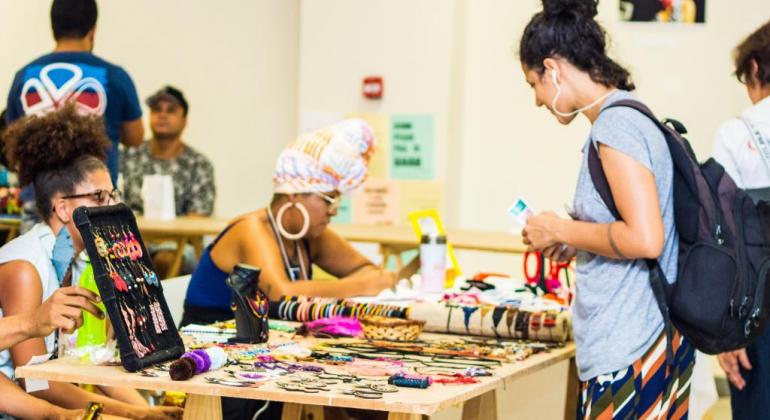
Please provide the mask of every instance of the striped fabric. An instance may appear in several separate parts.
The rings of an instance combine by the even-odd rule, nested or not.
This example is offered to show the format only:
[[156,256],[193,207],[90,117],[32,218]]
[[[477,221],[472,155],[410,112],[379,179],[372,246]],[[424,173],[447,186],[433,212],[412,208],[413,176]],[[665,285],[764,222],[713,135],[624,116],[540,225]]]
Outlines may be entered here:
[[588,381],[580,383],[577,418],[582,419],[687,419],[691,376],[694,364],[694,348],[676,331],[673,340],[674,350],[674,365],[669,367],[666,363],[666,342],[665,333],[661,335],[647,352],[630,366],[613,373],[601,375]]

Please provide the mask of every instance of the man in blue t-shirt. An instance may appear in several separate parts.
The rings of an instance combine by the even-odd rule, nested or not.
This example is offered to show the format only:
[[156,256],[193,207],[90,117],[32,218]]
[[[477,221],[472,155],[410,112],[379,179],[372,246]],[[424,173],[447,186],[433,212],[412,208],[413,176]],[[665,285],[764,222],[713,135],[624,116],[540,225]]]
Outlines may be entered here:
[[[73,103],[80,112],[103,116],[107,133],[112,141],[112,146],[108,152],[108,165],[113,183],[117,185],[119,166],[119,143],[129,146],[142,145],[144,133],[141,108],[134,84],[125,70],[94,55],[93,51],[97,9],[95,0],[54,0],[51,9],[51,22],[56,45],[53,52],[39,57],[19,70],[16,74],[8,97],[6,121],[10,123],[26,115],[39,115],[55,110],[68,103]],[[25,209],[34,209],[34,205],[25,204]],[[25,221],[32,215],[25,211]],[[28,202],[32,197],[26,196]]]

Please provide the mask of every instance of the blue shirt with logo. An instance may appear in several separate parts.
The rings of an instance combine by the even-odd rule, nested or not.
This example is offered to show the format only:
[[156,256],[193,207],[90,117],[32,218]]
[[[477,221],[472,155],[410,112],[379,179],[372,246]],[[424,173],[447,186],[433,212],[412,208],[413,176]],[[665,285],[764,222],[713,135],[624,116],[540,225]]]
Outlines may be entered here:
[[116,185],[119,167],[119,147],[121,125],[125,122],[135,120],[142,116],[140,104],[133,81],[125,70],[88,52],[54,52],[38,58],[25,66],[16,73],[8,98],[6,120],[9,123],[26,115],[39,115],[59,108],[68,102],[74,102],[78,112],[103,116],[107,133],[113,144],[108,152],[108,167],[114,184]]

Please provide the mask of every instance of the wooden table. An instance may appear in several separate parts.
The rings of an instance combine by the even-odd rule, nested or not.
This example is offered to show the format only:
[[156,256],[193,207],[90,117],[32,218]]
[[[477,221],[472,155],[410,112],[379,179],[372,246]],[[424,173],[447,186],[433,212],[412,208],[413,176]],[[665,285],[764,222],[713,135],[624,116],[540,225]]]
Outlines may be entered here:
[[[222,371],[199,375],[188,381],[176,382],[167,377],[152,378],[126,372],[122,367],[85,365],[72,358],[57,359],[37,365],[16,368],[17,377],[55,381],[126,387],[138,389],[179,391],[188,393],[184,419],[221,419],[220,396],[277,401],[284,401],[283,420],[298,420],[307,406],[325,406],[387,411],[389,420],[418,420],[458,404],[463,404],[463,419],[496,419],[495,389],[504,387],[515,381],[525,380],[528,375],[565,360],[574,361],[575,349],[572,343],[563,348],[532,356],[523,361],[504,365],[495,371],[496,377],[481,378],[481,383],[465,385],[445,385],[435,384],[426,390],[402,388],[397,393],[387,394],[380,400],[363,399],[342,394],[338,390],[313,394],[286,391],[269,382],[257,388],[238,388],[206,383],[203,378],[209,375],[226,377]],[[576,399],[577,379],[573,363],[569,372],[566,391],[568,396],[565,408],[565,419],[574,416]],[[349,384],[330,385],[330,388],[349,388]],[[437,334],[424,334],[428,337],[441,337]],[[553,394],[554,389],[542,390]]]
[[18,236],[20,227],[21,221],[20,217],[0,217],[0,231],[7,231],[8,233],[5,240],[6,243]]
[[[192,244],[196,251],[196,257],[201,256],[203,235],[216,235],[227,226],[228,220],[213,218],[183,216],[169,221],[150,220],[137,217],[137,223],[144,239],[153,241],[168,240],[177,242],[177,250],[168,277],[178,276],[182,261],[184,245],[188,243]],[[404,251],[418,248],[419,244],[411,227],[404,226],[355,225],[343,224],[335,224],[330,227],[347,240],[353,242],[378,243],[385,262],[389,256],[397,256]],[[458,229],[447,229],[447,236],[454,249],[489,252],[523,254],[527,248],[522,244],[520,236],[508,233]]]
[[182,265],[185,245],[191,244],[195,250],[196,258],[200,257],[203,247],[203,237],[207,235],[216,235],[227,226],[228,220],[206,217],[184,216],[169,220],[154,220],[137,217],[137,224],[145,242],[156,242],[169,241],[177,243],[172,262],[166,277],[173,278],[178,276]]

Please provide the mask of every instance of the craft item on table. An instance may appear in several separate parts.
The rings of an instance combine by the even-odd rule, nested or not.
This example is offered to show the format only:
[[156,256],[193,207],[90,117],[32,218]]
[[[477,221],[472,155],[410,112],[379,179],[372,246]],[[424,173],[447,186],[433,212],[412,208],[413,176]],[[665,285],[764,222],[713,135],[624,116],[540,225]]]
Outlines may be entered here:
[[208,377],[204,377],[204,380],[208,383],[217,385],[221,385],[235,387],[247,387],[254,388],[258,387],[262,385],[262,383],[246,380],[242,380],[233,378],[225,379],[227,378]]
[[409,309],[402,306],[361,303],[349,300],[327,298],[295,297],[285,297],[280,300],[269,303],[269,312],[270,318],[283,320],[304,322],[337,316],[357,318],[364,315],[375,315],[400,318],[408,318]]
[[204,343],[227,343],[230,338],[234,338],[236,336],[236,332],[235,328],[228,328],[211,325],[189,324],[180,329],[180,332],[185,335],[193,338],[195,342]]
[[295,326],[280,322],[273,322],[269,323],[269,330],[284,332],[289,333],[295,333],[297,328]]
[[329,337],[360,337],[364,334],[361,325],[358,319],[350,317],[342,317],[332,316],[334,317],[325,318],[313,321],[304,322],[300,327],[296,329],[296,334],[306,336]]
[[403,369],[403,365],[395,364],[391,361],[379,360],[364,361],[356,360],[345,365],[344,365],[343,369],[349,374],[360,377],[388,377]]
[[554,342],[564,342],[569,339],[571,327],[571,312],[557,309],[532,310],[511,306],[498,306],[482,304],[476,305],[462,305],[446,302],[416,302],[410,306],[410,319],[425,320],[424,330],[431,332],[518,339],[525,339]]
[[433,378],[433,383],[445,384],[458,384],[456,385],[471,384],[477,383],[480,381],[474,377],[465,375],[460,373],[457,373],[449,375],[442,375],[437,378]]
[[227,355],[223,349],[215,346],[204,349],[199,349],[188,352],[170,365],[169,374],[172,380],[179,381],[187,380],[198,374],[221,368],[227,361]]
[[304,347],[296,343],[291,342],[284,345],[276,347],[272,351],[273,358],[274,357],[284,361],[291,360],[300,360],[307,359],[311,356],[312,352],[309,348]]
[[363,329],[364,334],[368,339],[375,340],[404,341],[414,341],[418,339],[425,323],[424,321],[416,320],[409,320],[397,318],[391,318],[379,316],[361,316],[359,320]]
[[237,336],[231,341],[241,343],[262,343],[267,342],[269,335],[268,317],[269,305],[267,297],[259,288],[259,277],[261,269],[244,264],[237,264],[226,280],[226,284],[232,289],[233,310],[235,314]]
[[449,302],[453,304],[462,305],[478,305],[482,303],[479,294],[466,292],[464,293],[445,293],[442,298],[441,301]]
[[[571,288],[570,277],[571,261],[563,262],[559,262],[548,259],[546,268],[546,259],[541,252],[532,252],[526,251],[523,260],[523,268],[525,277],[527,281],[527,287],[535,293],[540,290],[544,293],[550,294],[567,304],[571,301]],[[533,274],[530,270],[530,256],[534,257],[536,266]],[[562,281],[561,276],[562,271],[564,274],[564,281]]]
[[388,383],[400,387],[419,388],[424,389],[429,387],[433,383],[433,379],[429,376],[425,375],[410,374],[402,372],[393,375],[388,379]]
[[239,364],[250,364],[257,360],[259,356],[270,354],[272,350],[266,347],[245,346],[239,345],[227,345],[227,351],[230,359]]
[[264,356],[258,356],[257,360],[252,364],[256,368],[263,369],[272,371],[276,370],[280,370],[288,373],[292,373],[300,371],[307,372],[324,372],[324,368],[320,366],[287,362],[279,360],[272,356],[266,355]]
[[103,410],[103,403],[95,402],[89,402],[89,403],[81,419],[82,420],[95,420],[101,418],[101,414]]
[[108,314],[119,345],[121,363],[128,370],[134,372],[164,361],[176,359],[184,352],[184,345],[174,324],[164,297],[162,288],[150,257],[142,242],[135,218],[129,208],[122,203],[114,206],[90,207],[79,207],[72,215],[83,240],[93,271],[96,284]]
[[487,283],[485,280],[489,277],[493,277],[510,278],[510,276],[504,274],[481,272],[483,273],[478,273],[471,278],[466,281],[466,285],[460,288],[464,291],[468,291],[475,288],[483,292],[483,291],[492,290],[496,288],[495,284]]

